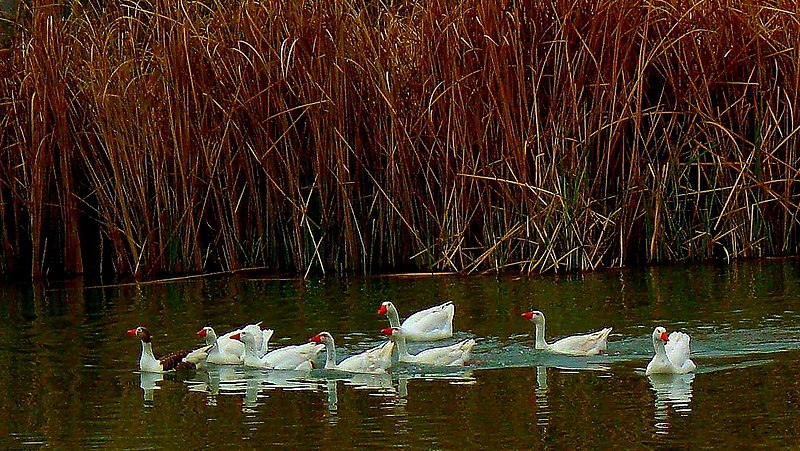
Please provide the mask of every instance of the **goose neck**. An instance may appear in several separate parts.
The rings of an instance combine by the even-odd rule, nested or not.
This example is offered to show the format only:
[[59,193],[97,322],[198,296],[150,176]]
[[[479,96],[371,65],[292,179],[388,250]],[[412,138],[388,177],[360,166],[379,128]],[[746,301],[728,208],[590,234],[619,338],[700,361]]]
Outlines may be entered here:
[[256,350],[251,342],[243,342],[245,350],[244,351],[244,359],[247,361],[259,361],[260,359]]
[[666,357],[666,353],[665,346],[664,342],[660,339],[654,338],[653,342],[656,355],[660,357]]
[[207,331],[205,337],[205,339],[206,345],[217,345],[217,338],[216,334],[213,330],[211,331]]
[[400,360],[401,359],[408,358],[412,357],[408,352],[407,344],[405,336],[401,333],[396,333],[392,335],[395,339],[394,341],[397,347]]
[[144,367],[150,367],[158,363],[158,362],[153,353],[152,347],[152,343],[142,341],[142,354],[140,360],[140,369]]
[[534,323],[535,329],[535,349],[547,349],[549,346],[545,339],[545,325],[543,321],[540,325],[539,321]]
[[325,369],[336,369],[336,353],[335,344],[332,338],[324,342],[326,350],[326,358]]
[[390,303],[387,308],[387,315],[389,319],[390,325],[392,327],[400,327],[400,322],[398,313],[394,305]]

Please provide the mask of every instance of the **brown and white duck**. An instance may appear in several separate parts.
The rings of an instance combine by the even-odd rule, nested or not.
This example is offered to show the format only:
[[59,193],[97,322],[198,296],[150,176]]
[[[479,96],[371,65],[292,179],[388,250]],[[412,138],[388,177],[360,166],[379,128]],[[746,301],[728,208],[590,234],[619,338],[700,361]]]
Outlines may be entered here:
[[194,369],[195,365],[187,362],[183,362],[182,359],[187,356],[188,352],[174,352],[157,359],[154,355],[149,331],[142,325],[127,331],[129,336],[136,336],[141,340],[142,350],[139,362],[139,369],[143,372],[161,373],[179,369]]

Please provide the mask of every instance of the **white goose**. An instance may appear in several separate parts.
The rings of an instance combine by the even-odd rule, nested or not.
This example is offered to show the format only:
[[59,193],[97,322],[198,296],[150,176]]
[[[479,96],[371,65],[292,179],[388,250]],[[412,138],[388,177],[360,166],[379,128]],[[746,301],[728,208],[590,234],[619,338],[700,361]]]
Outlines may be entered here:
[[254,338],[254,348],[256,351],[258,356],[262,356],[266,354],[268,350],[268,344],[273,334],[273,329],[264,329],[262,330],[260,326],[261,322],[248,325],[239,330],[229,332],[226,336],[233,338],[232,335],[241,331],[247,331]]
[[241,364],[244,353],[244,344],[240,341],[231,339],[229,336],[237,331],[233,331],[218,338],[212,327],[206,326],[198,331],[197,335],[205,339],[207,346],[211,346],[207,353],[206,362],[219,365],[230,364]]
[[545,317],[543,313],[539,311],[529,311],[522,314],[522,317],[531,320],[535,326],[535,348],[549,351],[554,353],[570,355],[580,355],[584,356],[600,354],[605,352],[607,344],[607,338],[613,328],[605,328],[599,331],[587,334],[569,336],[561,339],[549,345],[545,339]]
[[386,301],[381,304],[378,314],[387,316],[391,327],[398,327],[402,328],[407,341],[431,341],[445,339],[453,336],[453,319],[455,311],[454,304],[450,301],[444,303],[415,313],[408,317],[401,326],[398,313],[393,303],[389,301]]
[[325,369],[334,369],[348,372],[359,373],[385,373],[387,369],[391,367],[392,361],[392,354],[394,343],[390,341],[361,353],[349,357],[337,364],[336,361],[336,353],[334,340],[330,333],[326,332],[321,332],[308,340],[315,343],[324,343],[327,355]]
[[196,366],[181,361],[189,353],[185,352],[177,352],[169,354],[159,359],[154,356],[152,347],[151,336],[148,330],[142,325],[127,331],[128,336],[136,336],[141,340],[142,350],[139,362],[139,368],[141,372],[160,373],[180,369],[192,369]]
[[[241,329],[237,329],[229,332],[217,339],[216,343],[222,343],[221,349],[230,350],[233,355],[237,352],[241,345],[234,343],[230,343],[232,335],[242,330],[246,330],[253,334],[258,355],[262,356],[267,353],[268,344],[273,334],[273,329],[260,329],[261,322],[248,325]],[[214,332],[213,329],[198,331],[198,335],[205,338],[207,344],[190,352],[182,361],[197,365],[201,365],[207,361],[209,353],[215,345],[214,337],[215,333],[211,334],[208,332]],[[214,355],[211,363],[215,363],[224,360],[228,358],[222,358],[218,355]],[[223,355],[227,352],[220,351]]]
[[409,363],[415,363],[428,365],[445,366],[462,366],[468,363],[475,340],[471,339],[467,339],[455,344],[449,346],[432,348],[424,350],[414,355],[409,354],[406,343],[405,334],[402,328],[383,328],[381,332],[390,337],[397,347],[399,356],[399,361]]
[[649,363],[646,369],[646,375],[657,374],[683,374],[693,372],[697,367],[690,358],[690,336],[684,333],[675,331],[668,336],[664,327],[659,326],[654,329],[652,336],[653,344],[656,354]]
[[235,334],[231,335],[231,339],[239,340],[245,344],[245,351],[243,361],[244,365],[252,367],[269,369],[290,370],[306,370],[310,371],[313,367],[314,358],[324,349],[323,345],[311,342],[301,345],[288,346],[269,352],[262,356],[258,355],[255,347],[256,341],[254,334],[247,330],[243,330]]

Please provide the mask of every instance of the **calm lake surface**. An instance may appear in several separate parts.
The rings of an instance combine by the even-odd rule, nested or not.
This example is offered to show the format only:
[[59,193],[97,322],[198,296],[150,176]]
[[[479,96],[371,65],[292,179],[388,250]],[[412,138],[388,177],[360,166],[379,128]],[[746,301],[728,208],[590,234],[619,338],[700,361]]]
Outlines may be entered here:
[[[125,449],[267,448],[280,445],[295,448],[349,449],[366,447],[427,449],[760,448],[798,447],[800,424],[800,262],[776,261],[714,266],[681,266],[609,272],[563,277],[478,276],[331,278],[319,281],[220,278],[92,289],[78,282],[45,286],[0,286],[0,448]],[[450,298],[456,304],[455,336],[441,345],[472,336],[477,339],[472,366],[448,370],[398,365],[389,376],[365,376],[315,370],[308,374],[221,367],[163,376],[137,373],[140,340],[126,336],[126,330],[141,324],[150,329],[156,354],[200,346],[196,331],[208,324],[221,333],[256,320],[275,330],[272,345],[301,343],[322,329],[333,333],[340,358],[382,342],[386,320],[376,314],[381,301],[393,299],[402,317]],[[576,358],[552,356],[533,350],[533,324],[519,316],[531,307],[546,312],[548,339],[613,326],[606,356]],[[643,373],[653,351],[650,335],[656,324],[690,333],[697,374],[653,379]]]

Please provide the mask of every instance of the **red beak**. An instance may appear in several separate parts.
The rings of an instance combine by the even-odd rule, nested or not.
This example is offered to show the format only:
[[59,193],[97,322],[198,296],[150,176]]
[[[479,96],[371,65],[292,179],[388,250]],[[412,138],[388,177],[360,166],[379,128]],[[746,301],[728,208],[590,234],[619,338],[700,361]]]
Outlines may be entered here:
[[526,319],[531,320],[533,317],[533,312],[531,311],[527,311],[529,312],[523,312],[521,316]]
[[207,334],[205,329],[200,329],[196,334],[201,337],[204,338],[205,338]]
[[386,314],[387,313],[387,309],[386,306],[383,305],[382,304],[377,313],[382,316]]
[[668,342],[668,336],[666,332],[663,332],[661,335],[660,339],[664,342]]
[[135,328],[127,331],[127,334],[130,336],[135,336],[137,331],[137,329]]
[[230,336],[231,339],[240,340],[241,342],[241,333],[237,333]]
[[385,335],[389,336],[393,335],[393,329],[391,328],[385,328],[380,331]]
[[320,343],[321,342],[321,338],[319,334],[317,334],[309,339],[309,343],[310,342]]

